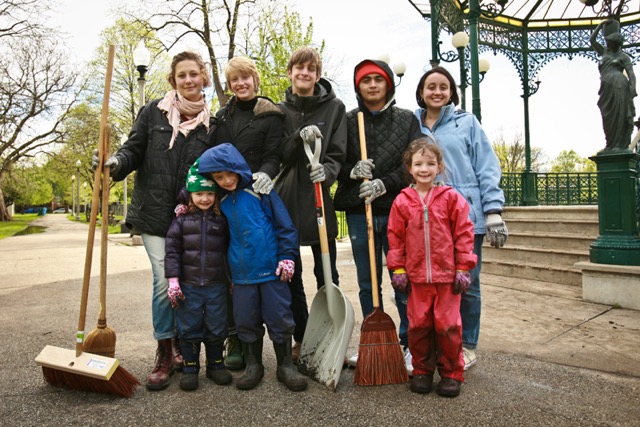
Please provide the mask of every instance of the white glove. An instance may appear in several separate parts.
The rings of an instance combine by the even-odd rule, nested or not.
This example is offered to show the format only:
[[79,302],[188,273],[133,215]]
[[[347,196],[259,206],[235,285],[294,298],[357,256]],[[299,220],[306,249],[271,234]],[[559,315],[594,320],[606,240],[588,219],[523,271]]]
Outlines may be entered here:
[[486,238],[490,245],[496,247],[494,248],[499,248],[503,247],[507,240],[508,236],[508,231],[506,225],[502,219],[501,214],[487,214],[486,217]]
[[351,171],[350,174],[350,178],[354,180],[361,179],[372,179],[373,177],[372,172],[375,167],[372,159],[362,160],[358,161]]
[[364,199],[365,204],[371,204],[373,200],[382,195],[386,194],[386,189],[383,183],[380,179],[373,179],[375,180],[363,182],[360,186],[359,191],[359,197]]
[[310,180],[314,183],[322,182],[326,180],[326,174],[324,166],[322,164],[318,164],[314,166],[309,165],[310,167]]
[[303,141],[304,142],[310,145],[315,142],[317,138],[322,138],[322,135],[318,127],[314,125],[307,125],[300,131],[300,135]]
[[265,194],[269,194],[273,188],[273,183],[271,179],[267,173],[263,172],[257,172],[252,175],[253,180],[256,180],[253,184],[253,188],[256,193]]

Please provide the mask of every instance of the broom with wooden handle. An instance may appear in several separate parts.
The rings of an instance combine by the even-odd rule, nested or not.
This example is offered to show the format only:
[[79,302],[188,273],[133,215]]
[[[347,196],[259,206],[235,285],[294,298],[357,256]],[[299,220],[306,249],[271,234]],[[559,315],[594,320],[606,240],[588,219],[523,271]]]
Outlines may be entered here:
[[[84,342],[84,351],[91,353],[113,358],[115,357],[116,335],[115,330],[107,326],[106,315],[106,292],[107,270],[108,226],[109,180],[110,169],[105,167],[102,174],[101,223],[101,238],[100,277],[100,303],[97,327],[88,333]],[[103,153],[110,153],[110,126],[107,125],[104,130],[103,144]]]
[[109,53],[100,127],[99,155],[99,163],[94,175],[94,182],[92,200],[92,209],[90,219],[88,235],[77,333],[75,351],[47,345],[36,358],[36,363],[42,367],[44,380],[53,386],[100,393],[113,394],[124,397],[130,397],[135,389],[139,385],[139,381],[122,367],[117,359],[85,352],[83,352],[84,336],[94,240],[102,170],[108,153],[105,149],[105,137],[107,132],[108,105],[115,50],[112,44],[109,48]]
[[[399,339],[396,331],[396,327],[390,316],[382,311],[380,307],[373,227],[372,206],[365,203],[365,211],[366,215],[373,305],[374,310],[364,318],[361,330],[360,343],[358,353],[358,359],[354,376],[354,385],[379,385],[404,383],[409,380]],[[362,161],[367,159],[367,152],[364,125],[364,117],[362,112],[357,113],[361,155]]]

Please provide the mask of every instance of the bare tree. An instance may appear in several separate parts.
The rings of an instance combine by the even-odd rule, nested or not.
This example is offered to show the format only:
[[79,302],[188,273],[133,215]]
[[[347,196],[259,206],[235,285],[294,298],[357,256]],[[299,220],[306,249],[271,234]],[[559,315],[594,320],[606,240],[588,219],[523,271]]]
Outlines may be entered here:
[[[507,173],[516,173],[523,172],[526,166],[525,147],[523,140],[523,135],[520,133],[515,134],[511,142],[507,142],[502,130],[492,143],[492,146],[500,164],[502,172]],[[531,147],[531,170],[536,171],[540,170],[546,162],[546,157],[540,148]]]
[[43,13],[49,10],[49,0],[0,0],[0,38],[12,38],[39,35],[43,34],[43,28],[39,25],[39,21]]
[[66,57],[54,40],[39,37],[33,38],[13,38],[11,45],[0,57],[0,221],[10,220],[4,201],[1,186],[5,174],[10,171],[13,165],[20,160],[32,158],[57,142],[62,142],[61,122],[75,101],[74,85],[77,79],[77,73],[68,70]]
[[262,4],[270,0],[167,0],[163,1],[155,0],[141,0],[142,5],[146,6],[150,11],[148,16],[140,18],[140,12],[127,13],[133,18],[146,25],[149,30],[157,32],[158,36],[164,40],[167,51],[180,43],[194,38],[203,44],[209,57],[214,88],[219,102],[221,106],[227,103],[228,97],[223,86],[223,79],[221,75],[221,66],[236,55],[237,46],[249,46],[248,42],[242,38],[251,31],[239,31],[239,28],[252,28],[258,25],[256,20],[260,13]]

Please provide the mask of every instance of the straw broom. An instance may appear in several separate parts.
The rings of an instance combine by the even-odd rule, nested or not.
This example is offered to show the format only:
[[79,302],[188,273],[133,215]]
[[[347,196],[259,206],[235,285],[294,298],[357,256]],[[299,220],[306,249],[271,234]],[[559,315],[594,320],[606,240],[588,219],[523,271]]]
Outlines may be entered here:
[[[51,346],[46,346],[35,360],[42,368],[45,381],[54,387],[64,387],[76,390],[118,395],[124,397],[130,397],[135,389],[139,385],[139,381],[122,367],[117,359],[85,352],[83,352],[84,334],[86,315],[97,214],[97,208],[91,211],[84,269],[83,281],[75,351]],[[100,127],[99,158],[99,164],[95,171],[92,201],[92,206],[97,207],[99,202],[99,192],[102,170],[108,153],[105,149],[105,141],[108,112],[108,105],[115,50],[112,44],[109,48],[109,53]]]
[[[372,208],[370,204],[365,204],[367,226],[373,305],[374,309],[363,321],[361,332],[358,359],[354,376],[354,385],[379,385],[404,383],[409,380],[402,351],[394,322],[389,315],[383,312],[380,307],[373,228]],[[358,112],[358,122],[361,156],[362,160],[367,160],[367,152],[364,125],[364,117],[362,112]]]
[[[108,227],[109,179],[110,171],[108,167],[103,171],[102,178],[102,192],[101,247],[100,270],[100,306],[97,327],[88,333],[84,342],[84,351],[87,352],[112,358],[115,357],[116,335],[115,330],[107,326],[106,315],[106,289],[107,267]],[[110,126],[106,126],[104,130],[103,143],[103,152],[109,154]]]

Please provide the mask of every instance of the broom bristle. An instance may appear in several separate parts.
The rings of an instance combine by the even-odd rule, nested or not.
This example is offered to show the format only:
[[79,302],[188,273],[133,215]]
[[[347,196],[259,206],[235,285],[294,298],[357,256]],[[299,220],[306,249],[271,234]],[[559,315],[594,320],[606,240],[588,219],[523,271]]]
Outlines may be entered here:
[[372,385],[376,385],[397,384],[406,383],[409,379],[401,347],[398,339],[395,330],[389,331],[362,331],[358,355],[358,359],[356,369],[354,376],[354,384],[363,386]]
[[89,332],[86,337],[83,344],[83,351],[86,352],[111,358],[115,358],[116,334],[113,329],[105,326],[103,327],[98,323],[98,327]]
[[139,381],[130,373],[119,365],[109,380],[101,380],[48,367],[42,366],[43,374],[45,381],[52,386],[60,388],[67,388],[80,391],[84,391],[107,394],[113,394],[118,396],[127,398],[131,397],[136,387],[140,385]]

